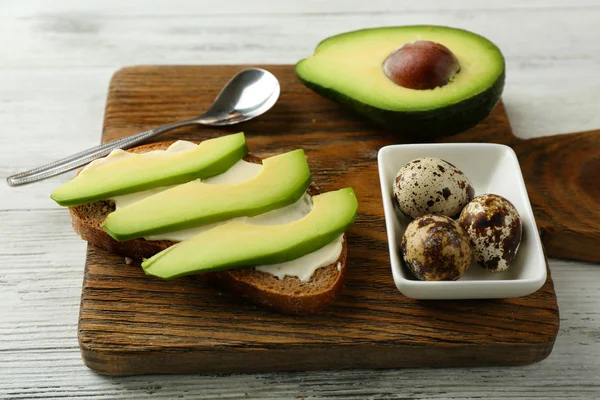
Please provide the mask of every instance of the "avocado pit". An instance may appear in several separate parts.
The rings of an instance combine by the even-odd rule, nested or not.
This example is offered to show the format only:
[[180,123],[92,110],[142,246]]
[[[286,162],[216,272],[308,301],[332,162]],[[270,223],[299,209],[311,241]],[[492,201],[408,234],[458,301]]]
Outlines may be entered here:
[[383,64],[383,70],[386,76],[397,85],[410,89],[423,90],[433,89],[448,84],[456,74],[461,70],[458,61],[452,52],[446,47],[441,44],[430,41],[419,40],[412,42],[406,43],[387,57]]

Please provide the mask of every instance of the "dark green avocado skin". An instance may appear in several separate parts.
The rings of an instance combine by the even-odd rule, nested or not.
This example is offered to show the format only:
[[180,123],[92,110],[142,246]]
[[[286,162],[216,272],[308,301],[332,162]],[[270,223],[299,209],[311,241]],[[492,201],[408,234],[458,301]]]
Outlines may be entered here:
[[342,93],[313,83],[304,79],[296,72],[297,76],[303,84],[323,96],[331,99],[374,121],[388,130],[403,136],[407,135],[418,140],[432,140],[436,138],[453,135],[464,131],[474,126],[487,116],[498,102],[503,91],[505,79],[505,69],[497,80],[486,90],[474,96],[453,104],[432,110],[403,112],[383,110],[361,102]]

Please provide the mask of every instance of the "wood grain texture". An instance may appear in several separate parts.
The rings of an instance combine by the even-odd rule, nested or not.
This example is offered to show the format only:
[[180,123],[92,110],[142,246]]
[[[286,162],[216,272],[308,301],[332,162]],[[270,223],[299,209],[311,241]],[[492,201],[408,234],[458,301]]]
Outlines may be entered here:
[[513,147],[518,155],[537,223],[541,233],[541,238],[550,257],[563,258],[585,261],[600,262],[600,130],[532,139],[517,142]]
[[[174,137],[201,140],[240,130],[246,133],[251,151],[263,157],[301,147],[306,151],[315,183],[323,192],[351,185],[355,190],[360,204],[357,222],[348,232],[348,272],[345,287],[337,301],[320,314],[302,317],[284,316],[260,309],[190,278],[162,281],[145,276],[139,265],[126,265],[123,258],[89,245],[84,280],[79,327],[79,340],[84,360],[90,368],[105,374],[265,371],[432,366],[517,365],[541,360],[550,354],[558,329],[558,309],[551,279],[537,292],[524,298],[482,301],[416,301],[404,297],[395,288],[391,275],[376,161],[378,148],[399,141],[396,134],[379,129],[307,89],[296,79],[291,66],[267,66],[282,83],[282,95],[276,106],[265,116],[239,126],[222,129],[192,128],[165,135],[157,140],[169,140]],[[127,67],[116,73],[111,83],[106,109],[103,140],[109,140],[177,119],[190,117],[208,106],[226,80],[242,68],[238,66]],[[499,106],[490,118],[477,128],[485,137],[510,136],[510,130],[503,108]]]

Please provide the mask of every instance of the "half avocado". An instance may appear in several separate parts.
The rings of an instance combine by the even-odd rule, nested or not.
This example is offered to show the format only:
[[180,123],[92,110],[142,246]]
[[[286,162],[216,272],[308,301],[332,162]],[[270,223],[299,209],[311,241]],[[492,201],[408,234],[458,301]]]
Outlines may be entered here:
[[356,217],[358,205],[353,188],[345,188],[340,190],[321,194],[313,197],[314,206],[310,213],[301,219],[286,224],[274,225],[254,225],[236,220],[230,221],[172,246],[143,262],[142,266],[146,274],[165,279],[169,279],[186,275],[266,264],[273,264],[292,260],[317,250],[331,242],[351,226]]
[[412,135],[425,139],[454,134],[470,128],[487,116],[499,100],[504,86],[505,66],[503,55],[495,45],[484,37],[465,30],[438,26],[404,26],[367,29],[340,34],[324,40],[317,47],[313,55],[300,61],[295,68],[297,76],[307,86],[322,95],[338,102],[398,133]]
[[203,179],[224,173],[248,153],[244,133],[233,134],[203,141],[192,149],[180,152],[171,153],[167,152],[131,153],[120,150],[115,162],[80,172],[76,177],[59,187],[51,193],[51,198],[61,206],[75,206],[99,200],[104,200],[113,197],[146,190],[158,187],[184,183],[198,178]]
[[261,171],[254,177],[235,184],[211,184],[197,180],[173,187],[109,214],[102,228],[115,239],[121,241],[185,229],[243,216],[255,216],[293,203],[299,200],[310,185],[311,175],[304,151],[300,149],[264,159]]

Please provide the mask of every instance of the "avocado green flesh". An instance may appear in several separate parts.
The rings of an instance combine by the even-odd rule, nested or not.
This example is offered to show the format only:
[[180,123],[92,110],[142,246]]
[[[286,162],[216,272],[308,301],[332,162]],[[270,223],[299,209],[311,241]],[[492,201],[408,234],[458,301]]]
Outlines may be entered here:
[[189,228],[243,216],[255,216],[293,203],[300,199],[310,184],[311,176],[304,150],[296,150],[263,160],[263,167],[260,173],[255,177],[236,184],[208,184],[197,180],[171,188],[111,213],[105,221],[103,229],[115,239],[121,241]]
[[504,75],[502,75],[494,85],[484,92],[458,103],[435,110],[415,112],[402,112],[383,110],[363,103],[355,99],[350,98],[342,93],[332,91],[308,82],[303,82],[319,94],[337,101],[358,113],[378,123],[392,132],[401,135],[413,135],[404,139],[411,141],[415,138],[427,140],[462,132],[474,126],[487,116],[496,105],[501,95],[504,84]]
[[81,172],[78,176],[58,188],[51,194],[51,198],[62,206],[74,206],[158,187],[184,183],[198,178],[203,179],[223,173],[247,154],[248,150],[244,134],[239,133],[203,141],[194,149],[178,153],[168,154],[158,157],[136,154],[107,165]]
[[[341,34],[327,39],[320,43],[312,56],[302,60],[296,66],[296,74],[303,83],[323,96],[328,97],[381,124],[396,131],[427,136],[436,136],[452,134],[471,127],[487,115],[499,100],[504,84],[505,65],[502,53],[492,42],[476,34],[458,29],[436,26],[407,26],[367,29]],[[426,40],[442,44],[454,54],[460,64],[460,70],[448,84],[429,90],[418,90],[405,88],[394,83],[385,74],[382,67],[385,59],[402,45],[417,40]]]
[[351,187],[313,197],[314,206],[310,213],[303,218],[287,224],[266,226],[262,225],[253,225],[237,220],[231,221],[212,229],[203,232],[185,241],[179,243],[144,261],[142,266],[146,274],[165,279],[169,279],[192,274],[290,261],[317,250],[331,242],[348,228],[355,221],[358,205],[357,200]]

